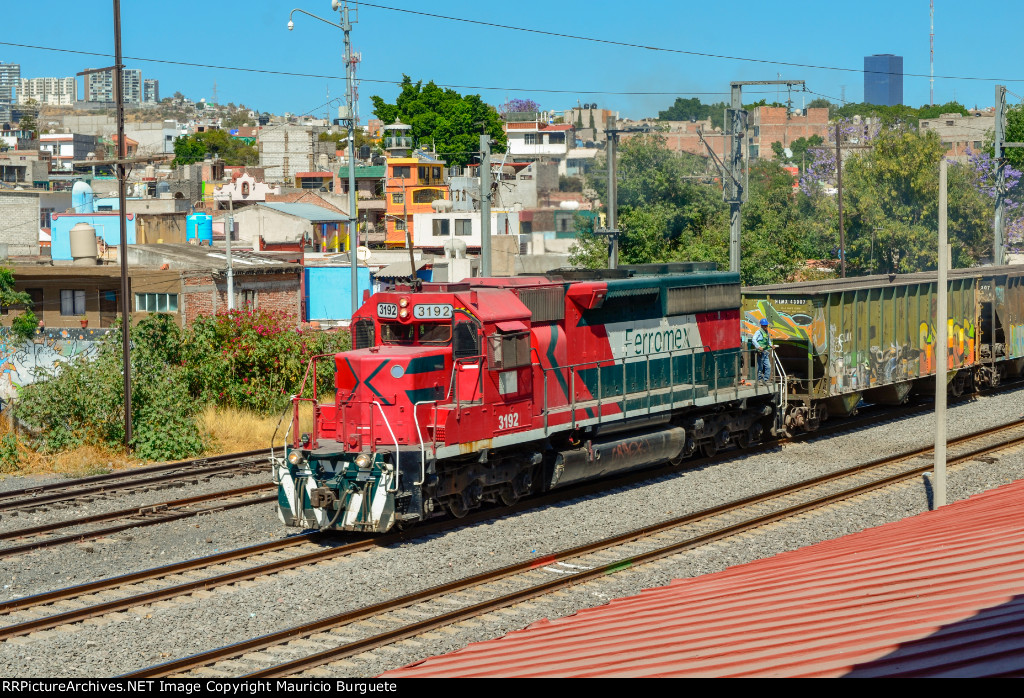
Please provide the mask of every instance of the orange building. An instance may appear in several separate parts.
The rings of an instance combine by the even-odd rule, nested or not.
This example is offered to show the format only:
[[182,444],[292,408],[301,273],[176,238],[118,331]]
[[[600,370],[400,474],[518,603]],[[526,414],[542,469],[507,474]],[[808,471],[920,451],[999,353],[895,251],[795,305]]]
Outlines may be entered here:
[[413,214],[434,212],[431,203],[438,199],[449,199],[449,189],[446,183],[443,160],[435,159],[420,151],[414,151],[411,127],[399,121],[385,127],[385,148],[388,152],[385,183],[386,219],[385,243],[387,247],[407,247],[407,233],[412,240]]
[[413,213],[433,213],[432,202],[438,199],[449,199],[449,193],[444,174],[444,161],[431,159],[422,155],[409,157],[388,159],[386,173],[386,246],[391,247],[405,247],[407,228],[411,236]]

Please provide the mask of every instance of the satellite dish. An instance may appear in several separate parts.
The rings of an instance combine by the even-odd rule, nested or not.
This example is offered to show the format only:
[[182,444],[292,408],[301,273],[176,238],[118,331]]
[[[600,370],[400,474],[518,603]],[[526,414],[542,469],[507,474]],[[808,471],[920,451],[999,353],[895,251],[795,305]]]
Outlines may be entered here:
[[791,149],[789,147],[785,147],[783,151],[785,156],[789,159],[793,158],[793,153]]
[[358,246],[356,250],[356,257],[358,262],[365,262],[371,257],[371,252],[369,248],[365,246]]

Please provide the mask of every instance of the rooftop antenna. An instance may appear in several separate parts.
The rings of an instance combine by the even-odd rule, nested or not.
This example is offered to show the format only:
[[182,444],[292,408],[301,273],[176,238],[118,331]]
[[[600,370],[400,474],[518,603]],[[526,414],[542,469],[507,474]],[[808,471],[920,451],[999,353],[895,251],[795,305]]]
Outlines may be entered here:
[[930,0],[930,105],[934,106],[934,0]]

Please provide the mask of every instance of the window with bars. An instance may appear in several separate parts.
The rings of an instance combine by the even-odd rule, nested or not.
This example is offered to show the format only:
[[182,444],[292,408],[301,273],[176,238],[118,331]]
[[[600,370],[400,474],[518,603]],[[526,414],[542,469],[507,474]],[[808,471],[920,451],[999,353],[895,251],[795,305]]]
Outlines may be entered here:
[[[178,294],[160,293],[135,293],[135,300],[136,298],[135,309],[138,312],[178,312]],[[62,295],[62,315],[63,313],[63,297]]]

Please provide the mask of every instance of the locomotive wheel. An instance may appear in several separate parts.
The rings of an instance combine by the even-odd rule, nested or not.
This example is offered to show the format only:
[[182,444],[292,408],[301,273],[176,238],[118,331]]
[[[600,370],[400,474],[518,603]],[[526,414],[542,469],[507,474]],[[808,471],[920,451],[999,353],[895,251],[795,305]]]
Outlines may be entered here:
[[454,517],[460,519],[465,517],[468,513],[468,508],[466,507],[462,497],[457,495],[448,500],[447,507],[452,515]]
[[703,456],[708,458],[712,458],[716,455],[718,450],[717,446],[713,440],[704,442],[700,445],[700,449]]
[[519,500],[519,496],[511,485],[504,485],[499,492],[499,497],[503,504],[507,506],[510,506],[514,504]]
[[736,443],[739,449],[746,449],[750,447],[751,443],[749,432],[745,431],[736,434]]

